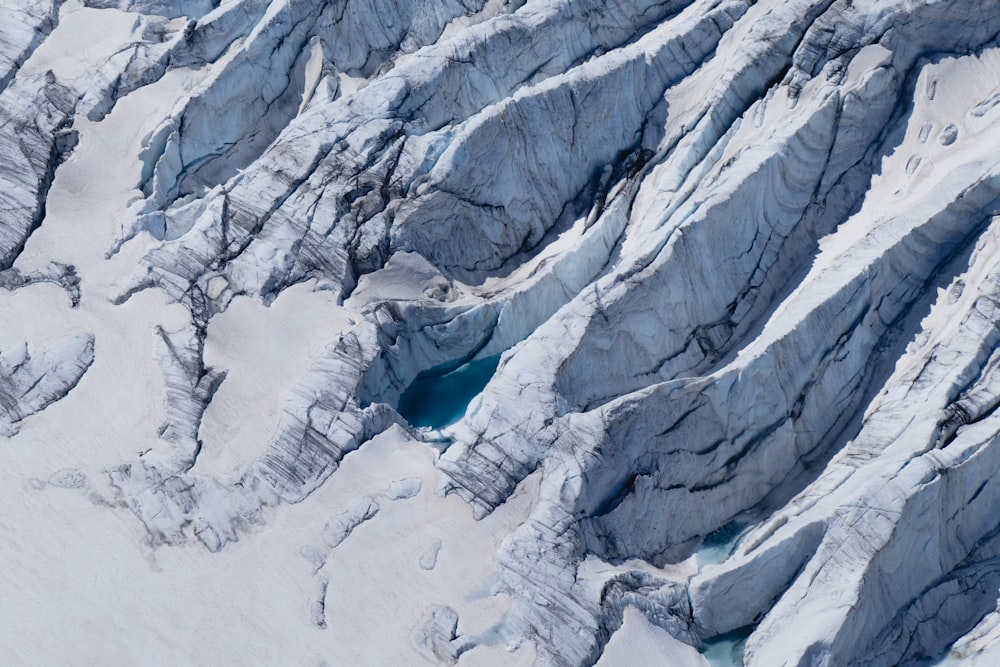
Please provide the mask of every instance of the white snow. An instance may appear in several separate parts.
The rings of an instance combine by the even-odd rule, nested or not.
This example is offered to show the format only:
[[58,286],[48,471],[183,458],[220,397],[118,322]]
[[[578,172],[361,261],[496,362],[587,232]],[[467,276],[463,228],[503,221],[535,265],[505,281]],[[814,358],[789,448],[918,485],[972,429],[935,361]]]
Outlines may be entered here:
[[[0,279],[0,661],[4,664],[254,664],[638,666],[715,664],[743,649],[746,664],[892,664],[930,654],[987,665],[998,656],[997,486],[1000,374],[1000,134],[999,14],[976,0],[831,3],[820,0],[456,0],[307,2],[139,0],[18,1],[0,11],[0,238],[5,269]],[[490,359],[500,363],[436,449],[393,408],[418,374]]]

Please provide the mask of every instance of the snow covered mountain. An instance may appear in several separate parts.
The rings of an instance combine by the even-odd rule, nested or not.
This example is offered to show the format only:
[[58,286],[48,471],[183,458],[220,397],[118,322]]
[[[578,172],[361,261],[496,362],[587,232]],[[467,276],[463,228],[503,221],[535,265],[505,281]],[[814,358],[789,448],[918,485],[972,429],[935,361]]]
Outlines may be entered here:
[[2,664],[753,665],[1000,664],[1000,289],[1000,2],[977,0],[5,0],[0,7],[0,626]]

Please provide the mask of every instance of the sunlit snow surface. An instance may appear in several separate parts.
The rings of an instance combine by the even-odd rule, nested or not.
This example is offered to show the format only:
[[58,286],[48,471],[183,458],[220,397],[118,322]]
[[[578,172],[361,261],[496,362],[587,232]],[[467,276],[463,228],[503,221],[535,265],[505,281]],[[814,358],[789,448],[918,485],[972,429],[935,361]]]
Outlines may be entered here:
[[112,0],[5,0],[0,13],[0,664],[219,665],[795,665],[1000,664],[1000,483],[1000,131],[1000,4],[987,0]]

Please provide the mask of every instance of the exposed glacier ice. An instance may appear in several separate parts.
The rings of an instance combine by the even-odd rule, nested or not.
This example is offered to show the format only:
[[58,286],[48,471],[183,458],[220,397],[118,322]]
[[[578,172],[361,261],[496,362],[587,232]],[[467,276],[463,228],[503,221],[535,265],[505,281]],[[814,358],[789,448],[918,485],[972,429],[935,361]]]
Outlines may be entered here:
[[[0,11],[0,500],[6,508],[0,552],[13,582],[0,601],[0,650],[17,664],[45,662],[176,662],[610,665],[614,664],[897,665],[938,659],[988,665],[999,656],[1000,520],[996,517],[1000,388],[1000,6],[991,0],[271,0],[10,0]],[[41,643],[37,627],[66,629]]]

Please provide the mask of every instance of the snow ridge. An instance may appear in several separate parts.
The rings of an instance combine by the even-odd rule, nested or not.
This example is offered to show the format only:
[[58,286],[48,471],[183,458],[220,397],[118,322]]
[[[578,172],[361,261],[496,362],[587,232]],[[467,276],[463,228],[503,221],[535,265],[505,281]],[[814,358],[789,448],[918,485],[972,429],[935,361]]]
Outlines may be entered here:
[[[493,574],[478,583],[482,597],[507,605],[485,629],[456,610],[458,597],[429,605],[411,636],[415,660],[470,664],[500,646],[543,665],[594,665],[641,617],[677,660],[696,663],[717,638],[742,632],[745,665],[910,664],[946,653],[995,659],[1000,525],[996,517],[1000,386],[1000,134],[1000,11],[990,0],[608,0],[313,0],[64,0],[19,0],[0,10],[0,303],[13,314],[36,298],[59,333],[12,325],[0,354],[0,434],[16,445],[60,413],[49,405],[100,402],[99,380],[135,357],[162,414],[137,416],[142,435],[91,471],[54,473],[50,486],[86,491],[103,509],[137,517],[149,550],[199,541],[214,554],[256,537],[279,511],[287,519],[367,450],[393,438],[431,456],[440,494],[500,533],[487,542]],[[425,511],[428,481],[415,472],[373,491],[359,486],[300,553],[312,564],[308,624],[330,632],[337,558],[353,558],[352,544],[401,513]],[[415,429],[395,409],[407,386],[500,354],[499,366],[456,424]],[[111,156],[119,186],[77,182],[74,167],[116,136],[127,158]],[[461,535],[426,535],[415,563],[428,578],[443,569]],[[102,231],[77,248],[53,232],[72,215]],[[719,563],[705,564],[705,548],[728,533],[738,536]],[[289,302],[307,325],[268,329]],[[108,20],[117,27],[91,45],[72,37]],[[231,445],[222,438],[242,421],[258,425]],[[261,331],[282,331],[263,348],[251,347]],[[123,122],[131,103],[149,116]],[[229,353],[243,344],[260,359]]]

